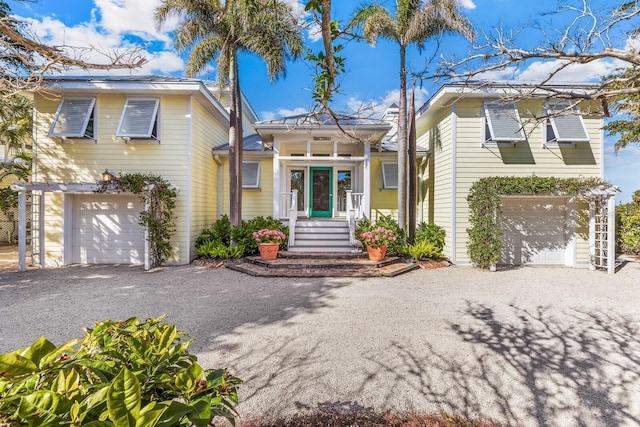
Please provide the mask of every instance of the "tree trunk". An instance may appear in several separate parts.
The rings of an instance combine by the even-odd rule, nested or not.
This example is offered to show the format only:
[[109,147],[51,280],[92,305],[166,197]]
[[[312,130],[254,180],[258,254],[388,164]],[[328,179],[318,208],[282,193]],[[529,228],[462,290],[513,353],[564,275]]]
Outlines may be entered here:
[[242,215],[241,211],[242,181],[242,118],[240,85],[239,84],[237,61],[237,52],[233,51],[230,57],[229,80],[229,100],[230,104],[229,121],[229,174],[230,208],[230,222],[232,226],[240,226]]
[[[397,152],[398,158],[398,187],[397,191],[398,199],[398,223],[401,230],[406,231],[407,181],[407,117],[406,80],[406,47],[401,45],[400,48],[400,86],[399,103],[398,126]],[[406,232],[402,240],[406,243]]]
[[412,87],[411,104],[409,108],[409,113],[408,148],[408,234],[408,242],[413,244],[415,236],[417,219],[416,215],[417,205],[417,146],[417,140],[415,117],[415,87]]

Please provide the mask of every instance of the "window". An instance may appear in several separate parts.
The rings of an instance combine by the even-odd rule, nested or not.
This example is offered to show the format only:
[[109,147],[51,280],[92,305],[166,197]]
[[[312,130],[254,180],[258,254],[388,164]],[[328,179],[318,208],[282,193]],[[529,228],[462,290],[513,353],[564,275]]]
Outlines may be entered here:
[[158,124],[157,119],[159,103],[159,99],[155,98],[127,98],[119,124],[116,136],[128,138],[158,139]]
[[242,188],[259,188],[260,182],[260,161],[244,161],[242,167]]
[[63,97],[59,105],[49,132],[49,136],[76,138],[94,138],[94,117],[95,97]]
[[570,108],[569,102],[556,102],[545,104],[545,113],[550,117],[546,120],[544,146],[556,146],[560,143],[567,143],[572,146],[576,142],[589,141],[588,133],[582,117],[578,112],[577,108]]
[[397,162],[382,162],[382,171],[383,189],[398,189],[398,166]]
[[484,119],[484,138],[483,145],[488,146],[492,145],[496,147],[498,143],[508,143],[512,144],[517,141],[524,141],[525,137],[517,108],[514,103],[503,103],[498,101],[485,103],[483,107]]

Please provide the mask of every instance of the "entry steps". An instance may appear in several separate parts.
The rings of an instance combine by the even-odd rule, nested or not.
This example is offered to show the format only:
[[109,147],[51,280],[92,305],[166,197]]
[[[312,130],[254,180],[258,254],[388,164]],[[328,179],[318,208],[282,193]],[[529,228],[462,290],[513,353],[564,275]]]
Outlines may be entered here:
[[349,253],[356,248],[350,245],[350,239],[348,223],[345,219],[297,219],[295,227],[295,244],[287,249],[290,252],[330,252]]

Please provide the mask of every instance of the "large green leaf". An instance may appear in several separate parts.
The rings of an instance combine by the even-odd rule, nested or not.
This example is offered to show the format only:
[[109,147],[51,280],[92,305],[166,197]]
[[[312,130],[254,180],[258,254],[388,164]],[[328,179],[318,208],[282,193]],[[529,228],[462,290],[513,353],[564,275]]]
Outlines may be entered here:
[[43,336],[41,336],[29,347],[24,350],[21,355],[28,359],[32,361],[35,365],[40,366],[40,363],[43,358],[56,349],[55,345],[49,341]]
[[50,351],[40,359],[39,363],[39,367],[43,368],[52,363],[56,361],[56,359],[64,353],[74,353],[75,351],[74,347],[82,341],[81,339],[74,339],[65,343]]
[[190,393],[196,388],[198,379],[204,379],[204,370],[196,363],[192,363],[187,369],[183,371],[176,375],[175,380],[175,385],[185,392]]
[[62,421],[69,418],[72,402],[64,397],[51,391],[44,390],[40,390],[22,397],[18,409],[18,415],[30,426],[41,426],[60,425]]
[[0,376],[7,378],[7,377],[18,376],[31,373],[38,369],[37,365],[29,359],[16,353],[0,354]]
[[192,409],[190,406],[180,402],[174,401],[170,401],[166,402],[162,402],[162,404],[166,404],[166,408],[162,415],[162,417],[158,420],[157,427],[169,427],[177,425],[183,417],[184,417],[192,411]]
[[153,427],[157,426],[158,421],[163,414],[166,408],[156,402],[152,402],[141,409],[139,418],[136,421],[136,427]]
[[208,395],[192,403],[192,412],[188,414],[189,421],[190,421],[197,427],[207,427],[210,423],[213,416],[211,409],[211,399]]
[[116,427],[131,427],[135,426],[135,421],[139,416],[141,401],[141,388],[137,377],[124,367],[120,373],[116,376],[109,387],[107,394],[107,406],[110,419]]

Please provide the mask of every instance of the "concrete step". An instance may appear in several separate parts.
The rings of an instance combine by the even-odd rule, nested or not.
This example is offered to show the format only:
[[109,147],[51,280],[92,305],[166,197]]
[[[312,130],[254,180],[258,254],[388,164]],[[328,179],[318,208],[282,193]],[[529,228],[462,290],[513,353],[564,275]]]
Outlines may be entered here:
[[300,232],[296,231],[296,244],[298,240],[345,240],[349,243],[349,233],[335,233],[313,232]]

